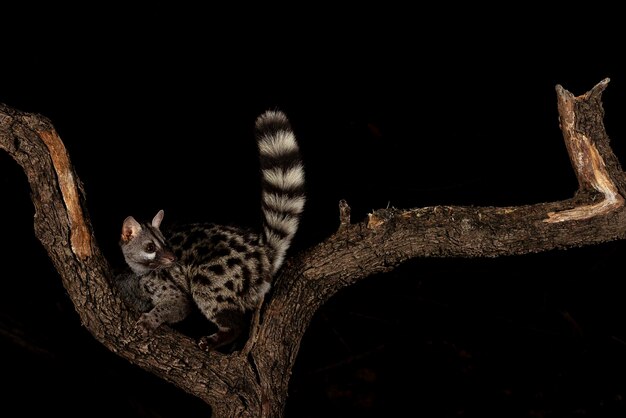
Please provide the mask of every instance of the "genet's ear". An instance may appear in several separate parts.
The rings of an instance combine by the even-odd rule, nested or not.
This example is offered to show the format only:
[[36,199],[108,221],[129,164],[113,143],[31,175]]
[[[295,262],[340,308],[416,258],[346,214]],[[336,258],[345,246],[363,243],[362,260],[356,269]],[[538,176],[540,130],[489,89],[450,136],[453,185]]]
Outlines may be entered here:
[[140,225],[131,215],[124,220],[123,225],[121,236],[121,240],[125,243],[129,242],[131,240],[136,237],[139,232],[142,229]]
[[164,216],[164,210],[160,210],[155,216],[152,221],[152,226],[156,228],[159,228]]

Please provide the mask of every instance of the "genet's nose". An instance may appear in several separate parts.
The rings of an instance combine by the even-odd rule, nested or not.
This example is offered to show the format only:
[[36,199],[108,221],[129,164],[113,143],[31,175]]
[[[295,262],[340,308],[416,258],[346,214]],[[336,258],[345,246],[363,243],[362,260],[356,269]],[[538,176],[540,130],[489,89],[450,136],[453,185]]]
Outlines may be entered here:
[[170,251],[161,250],[158,255],[160,259],[161,259],[168,263],[172,263],[176,261],[176,256]]

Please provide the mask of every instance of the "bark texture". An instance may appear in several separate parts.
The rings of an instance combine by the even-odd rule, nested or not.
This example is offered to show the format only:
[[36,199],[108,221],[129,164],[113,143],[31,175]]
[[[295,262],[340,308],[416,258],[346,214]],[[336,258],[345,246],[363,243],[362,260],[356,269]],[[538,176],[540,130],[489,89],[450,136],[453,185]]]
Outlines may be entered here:
[[316,310],[339,290],[373,274],[390,271],[407,260],[418,257],[492,257],[523,254],[590,245],[624,238],[626,230],[626,212],[625,208],[626,178],[611,148],[603,123],[604,111],[600,97],[610,81],[606,78],[582,96],[575,96],[560,86],[556,86],[561,131],[579,184],[576,194],[567,200],[512,207],[439,206],[421,208],[376,210],[359,222],[351,224],[349,207],[346,201],[339,202],[339,219],[337,232],[320,243],[287,261],[275,283],[273,290],[256,316],[249,340],[243,350],[228,354],[202,352],[193,340],[164,326],[153,336],[141,339],[132,332],[135,318],[126,309],[110,285],[111,268],[98,247],[86,208],[82,186],[63,143],[49,120],[41,115],[25,113],[0,103],[0,145],[23,169],[29,182],[35,211],[34,230],[57,270],[83,324],[99,342],[115,353],[200,398],[210,405],[216,417],[280,417],[284,413],[291,372],[304,334]]

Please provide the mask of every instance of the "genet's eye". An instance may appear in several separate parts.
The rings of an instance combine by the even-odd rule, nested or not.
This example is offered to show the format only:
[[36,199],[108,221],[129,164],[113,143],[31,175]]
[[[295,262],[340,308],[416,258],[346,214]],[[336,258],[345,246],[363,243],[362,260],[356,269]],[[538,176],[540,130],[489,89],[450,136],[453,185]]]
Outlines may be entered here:
[[149,253],[153,253],[156,252],[156,245],[152,242],[150,242],[145,245],[145,252]]

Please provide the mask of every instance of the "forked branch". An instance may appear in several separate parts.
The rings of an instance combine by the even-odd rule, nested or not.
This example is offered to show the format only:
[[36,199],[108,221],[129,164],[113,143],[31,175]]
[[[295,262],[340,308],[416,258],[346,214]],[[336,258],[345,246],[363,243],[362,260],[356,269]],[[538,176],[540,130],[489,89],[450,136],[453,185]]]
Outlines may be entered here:
[[286,401],[290,375],[304,334],[316,310],[340,289],[373,274],[389,271],[408,260],[419,257],[490,257],[531,253],[589,245],[623,238],[626,230],[626,211],[624,205],[626,178],[611,148],[604,128],[601,95],[610,80],[604,79],[584,95],[576,97],[560,86],[556,87],[560,125],[568,152],[579,183],[579,189],[571,199],[516,207],[487,207],[441,206],[407,209],[382,209],[374,211],[363,221],[351,224],[348,203],[341,201],[339,227],[336,233],[317,245],[289,260],[278,277],[272,292],[257,317],[249,340],[244,350],[228,355],[202,352],[191,339],[165,327],[151,337],[142,339],[132,333],[133,320],[109,285],[112,272],[96,244],[80,184],[64,146],[49,120],[39,115],[25,113],[0,104],[0,145],[23,169],[30,185],[35,212],[35,232],[56,268],[84,326],[110,350],[211,404],[215,416],[282,417]]

